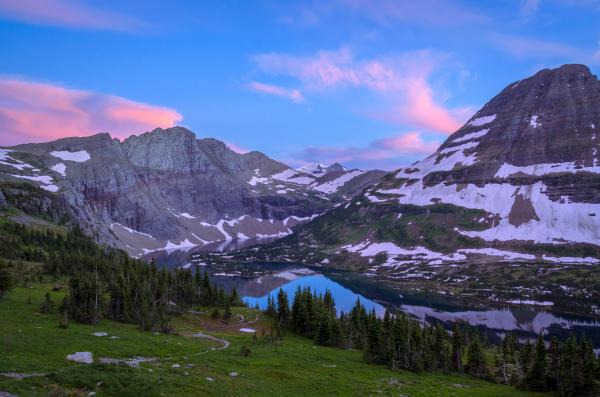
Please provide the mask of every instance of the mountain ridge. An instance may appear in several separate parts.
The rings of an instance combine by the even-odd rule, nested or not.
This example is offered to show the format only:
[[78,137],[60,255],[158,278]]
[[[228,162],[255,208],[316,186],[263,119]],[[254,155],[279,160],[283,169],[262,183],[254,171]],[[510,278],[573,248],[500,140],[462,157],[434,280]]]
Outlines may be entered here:
[[343,171],[331,180],[320,179],[312,175],[301,173],[259,152],[240,154],[231,151],[224,143],[212,138],[198,139],[194,133],[182,126],[166,129],[157,129],[119,141],[106,133],[85,137],[69,137],[46,143],[24,144],[0,150],[0,183],[29,183],[61,198],[63,209],[72,215],[90,235],[96,235],[98,240],[125,249],[131,254],[139,256],[156,250],[184,249],[217,241],[282,236],[290,233],[295,225],[327,210],[380,177],[384,172],[373,171],[350,174]]

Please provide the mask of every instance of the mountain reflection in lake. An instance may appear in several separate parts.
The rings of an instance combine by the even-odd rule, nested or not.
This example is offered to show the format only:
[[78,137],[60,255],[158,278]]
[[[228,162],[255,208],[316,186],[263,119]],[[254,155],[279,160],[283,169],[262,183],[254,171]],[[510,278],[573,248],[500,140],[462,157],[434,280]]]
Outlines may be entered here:
[[228,240],[213,242],[200,246],[193,246],[182,248],[154,251],[140,257],[141,260],[149,261],[153,259],[158,266],[171,268],[180,266],[188,262],[188,258],[195,253],[204,252],[225,252],[247,248],[253,246],[267,244],[276,240],[278,238],[254,238],[252,239],[244,239]]
[[394,312],[401,311],[407,313],[425,322],[432,323],[438,322],[449,329],[454,321],[461,321],[477,327],[492,341],[497,341],[508,332],[513,332],[523,339],[534,339],[541,331],[549,340],[553,335],[565,340],[571,332],[579,336],[585,336],[591,340],[595,347],[600,347],[600,323],[589,318],[560,314],[547,309],[529,306],[478,306],[437,294],[400,291],[388,287],[379,280],[351,272],[329,271],[319,268],[309,268],[296,265],[270,263],[272,264],[231,264],[219,266],[201,266],[211,274],[213,281],[230,291],[234,286],[250,307],[258,304],[261,309],[266,309],[268,295],[275,297],[281,287],[292,301],[297,288],[309,287],[319,295],[330,289],[334,298],[338,312],[349,312],[358,298],[368,310],[374,309],[381,317],[387,308]]

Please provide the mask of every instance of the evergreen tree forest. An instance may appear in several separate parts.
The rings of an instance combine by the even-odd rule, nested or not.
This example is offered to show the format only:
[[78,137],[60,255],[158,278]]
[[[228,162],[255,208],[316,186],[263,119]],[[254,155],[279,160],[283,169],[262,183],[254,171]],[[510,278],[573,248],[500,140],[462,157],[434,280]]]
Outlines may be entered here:
[[378,317],[374,311],[368,312],[359,300],[349,313],[337,314],[334,300],[330,292],[318,294],[308,288],[296,290],[290,308],[288,295],[280,289],[276,298],[269,297],[266,313],[274,317],[282,332],[289,330],[310,338],[319,345],[363,351],[364,360],[369,363],[386,365],[395,370],[424,371],[440,371],[462,373],[496,382],[510,384],[526,390],[537,391],[557,390],[560,396],[600,396],[600,358],[595,356],[590,342],[584,339],[578,341],[573,335],[563,343],[554,338],[547,347],[541,335],[535,344],[519,343],[515,335],[509,333],[497,347],[486,343],[475,328],[464,324],[455,323],[452,332],[447,331],[439,324],[434,325],[424,324],[404,314],[393,315],[387,310],[383,317]]
[[[37,231],[16,223],[2,223],[0,229],[0,295],[9,289],[17,281],[24,285],[44,276],[56,279],[67,275],[69,279],[68,292],[63,302],[59,302],[62,326],[67,327],[69,320],[94,324],[102,318],[137,324],[141,330],[152,330],[166,333],[170,331],[170,322],[173,317],[192,307],[205,306],[226,308],[243,304],[235,291],[228,295],[221,289],[212,285],[207,274],[180,269],[173,271],[157,268],[154,264],[130,258],[125,252],[96,244],[79,229],[75,228],[64,234],[51,231]],[[35,274],[25,266],[24,262],[39,262],[44,265]],[[52,303],[48,299],[40,310],[47,311]],[[8,271],[9,264],[13,269],[12,273]]]

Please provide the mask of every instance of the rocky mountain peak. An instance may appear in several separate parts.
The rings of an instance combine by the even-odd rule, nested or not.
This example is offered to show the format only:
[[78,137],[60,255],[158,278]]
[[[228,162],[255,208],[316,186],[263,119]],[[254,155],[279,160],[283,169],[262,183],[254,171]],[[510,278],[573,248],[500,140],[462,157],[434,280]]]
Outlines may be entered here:
[[341,164],[336,162],[327,167],[327,172],[338,171],[344,171],[345,169],[345,167]]
[[598,163],[597,149],[600,142],[596,135],[600,126],[600,82],[585,65],[565,65],[555,69],[545,69],[528,78],[516,82],[509,85],[490,101],[440,147],[438,154],[451,154],[454,150],[462,152],[467,157],[472,157],[468,165],[474,169],[486,169],[487,175],[494,174],[505,164],[517,166],[529,166],[540,164],[576,163],[582,166],[591,167]]

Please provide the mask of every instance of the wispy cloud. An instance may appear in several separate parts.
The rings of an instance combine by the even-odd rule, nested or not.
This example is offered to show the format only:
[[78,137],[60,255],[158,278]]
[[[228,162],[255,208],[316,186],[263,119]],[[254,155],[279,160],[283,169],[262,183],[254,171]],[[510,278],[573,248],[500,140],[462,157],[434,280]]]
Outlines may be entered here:
[[438,140],[425,141],[421,132],[413,131],[382,139],[374,140],[364,147],[348,146],[311,146],[293,154],[290,162],[298,164],[309,162],[315,162],[332,163],[337,162],[361,167],[372,168],[377,167],[390,170],[410,163],[434,152],[440,144]]
[[98,30],[106,30],[124,32],[136,32],[143,31],[149,28],[148,24],[135,18],[113,12],[103,10],[80,2],[76,0],[0,0],[0,18],[16,20],[34,24]]
[[571,63],[579,62],[582,63],[596,63],[600,61],[600,51],[598,47],[593,49],[588,49],[575,46],[556,41],[503,34],[495,34],[491,36],[491,41],[500,48],[506,52],[516,57],[531,59],[556,59]]
[[133,134],[144,132],[157,127],[171,127],[183,117],[173,109],[138,102],[117,96],[67,88],[57,85],[12,78],[0,78],[0,141],[5,145],[36,141],[45,141],[73,135],[82,136],[108,131],[115,137],[123,138]]
[[349,48],[343,48],[337,51],[322,51],[310,56],[295,56],[277,53],[262,54],[255,56],[256,63],[263,71],[273,75],[282,75],[291,76],[301,81],[306,88],[315,91],[338,88],[362,88],[377,93],[387,104],[385,109],[376,111],[366,110],[364,114],[412,128],[425,128],[439,133],[448,134],[456,130],[466,118],[460,109],[447,108],[437,99],[429,80],[432,73],[446,56],[427,50],[406,52],[395,56],[378,59],[357,60]]
[[534,14],[539,10],[540,4],[540,0],[521,0],[520,10],[519,11],[522,16],[526,18],[528,18]]
[[288,24],[298,24],[308,26],[315,26],[327,23],[331,20],[337,18],[355,18],[364,19],[383,27],[390,27],[397,23],[425,25],[438,27],[459,26],[469,23],[471,24],[488,20],[488,17],[456,0],[423,0],[417,1],[379,0],[333,0],[325,2],[321,1],[305,2],[294,8],[294,12],[279,20]]
[[265,94],[277,96],[289,99],[293,102],[298,103],[302,103],[306,102],[306,100],[300,91],[296,89],[288,89],[280,86],[269,84],[262,83],[258,82],[252,82],[247,85],[248,89]]
[[341,0],[340,4],[345,7],[384,25],[390,25],[398,21],[439,26],[453,26],[485,21],[488,17],[466,6],[455,0],[430,0],[408,1],[386,0]]

